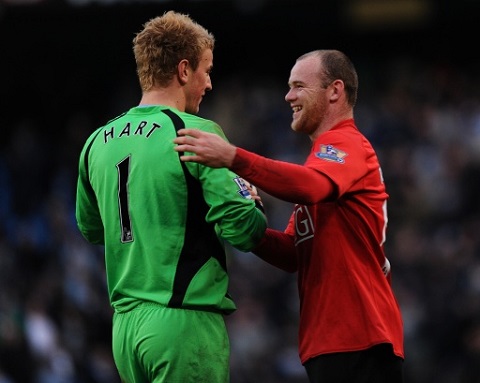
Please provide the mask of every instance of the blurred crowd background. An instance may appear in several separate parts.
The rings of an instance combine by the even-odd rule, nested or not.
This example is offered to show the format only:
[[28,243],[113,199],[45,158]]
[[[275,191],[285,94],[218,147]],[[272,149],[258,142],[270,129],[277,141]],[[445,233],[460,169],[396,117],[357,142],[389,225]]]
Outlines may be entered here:
[[[131,47],[131,40],[145,21],[170,9],[186,12],[216,35],[212,92],[205,97],[199,114],[220,122],[231,142],[272,158],[302,163],[309,150],[309,140],[290,131],[291,110],[284,99],[290,69],[298,55],[317,48],[337,48],[348,54],[356,65],[360,80],[359,98],[355,113],[357,124],[377,149],[389,194],[389,225],[386,248],[392,267],[394,288],[403,312],[406,354],[405,383],[480,383],[480,113],[480,56],[475,46],[476,27],[480,4],[475,0],[327,0],[323,1],[241,0],[141,1],[125,0],[1,0],[0,13],[0,383],[119,383],[111,355],[111,312],[107,297],[102,248],[89,245],[77,231],[74,215],[78,155],[85,139],[94,129],[138,102],[140,97]],[[227,319],[232,345],[232,383],[307,383],[297,352],[298,300],[295,276],[273,268],[252,255],[228,248],[231,291],[239,309]],[[271,227],[284,229],[293,206],[262,194]]]

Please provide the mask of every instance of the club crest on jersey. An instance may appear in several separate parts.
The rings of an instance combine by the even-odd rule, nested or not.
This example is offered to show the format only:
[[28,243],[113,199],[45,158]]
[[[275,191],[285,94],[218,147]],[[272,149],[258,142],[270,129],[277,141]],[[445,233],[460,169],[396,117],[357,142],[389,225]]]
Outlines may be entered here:
[[238,192],[242,197],[247,199],[251,199],[252,197],[247,187],[243,178],[236,176],[233,180],[237,185],[239,189]]
[[340,150],[336,148],[331,145],[321,145],[320,147],[320,151],[315,153],[315,156],[321,159],[323,159],[327,161],[335,162],[343,164],[345,161],[344,157],[345,158],[348,154],[344,151]]

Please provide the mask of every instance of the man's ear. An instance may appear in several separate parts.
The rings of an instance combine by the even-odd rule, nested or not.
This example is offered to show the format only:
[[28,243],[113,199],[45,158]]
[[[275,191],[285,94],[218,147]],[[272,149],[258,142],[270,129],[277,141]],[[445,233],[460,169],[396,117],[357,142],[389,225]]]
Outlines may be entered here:
[[331,85],[330,85],[332,89],[330,97],[331,100],[334,101],[338,100],[338,97],[339,99],[341,93],[344,92],[344,83],[342,80],[336,79],[338,80],[333,81]]
[[177,69],[177,73],[180,84],[184,85],[188,80],[189,74],[189,63],[187,59],[182,59],[178,64]]

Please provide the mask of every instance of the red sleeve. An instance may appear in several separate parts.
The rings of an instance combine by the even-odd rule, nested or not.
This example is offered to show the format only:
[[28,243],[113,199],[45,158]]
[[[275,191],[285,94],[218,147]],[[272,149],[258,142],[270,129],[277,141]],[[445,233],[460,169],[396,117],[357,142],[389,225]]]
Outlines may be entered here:
[[268,263],[285,271],[293,273],[297,271],[297,266],[296,251],[294,243],[294,238],[293,236],[280,231],[269,228],[268,227],[261,241],[252,251],[256,255]]
[[330,179],[325,175],[311,168],[286,162],[269,159],[237,147],[235,157],[231,169],[233,171],[270,195],[288,202],[307,205],[314,204],[327,199],[331,196],[335,189]]

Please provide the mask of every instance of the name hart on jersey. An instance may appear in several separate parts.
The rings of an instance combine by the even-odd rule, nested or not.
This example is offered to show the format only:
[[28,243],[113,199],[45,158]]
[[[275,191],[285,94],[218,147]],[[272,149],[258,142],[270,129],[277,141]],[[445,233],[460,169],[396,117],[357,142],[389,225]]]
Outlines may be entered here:
[[136,127],[132,126],[131,122],[127,122],[121,131],[113,126],[104,130],[104,143],[106,144],[110,139],[134,136],[142,136],[146,132],[145,137],[148,138],[152,135],[155,130],[161,128],[161,125],[154,122],[150,126],[146,126],[150,123],[147,121],[141,121]]

